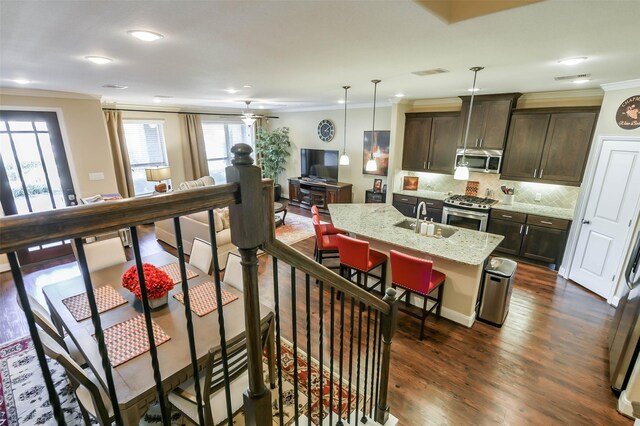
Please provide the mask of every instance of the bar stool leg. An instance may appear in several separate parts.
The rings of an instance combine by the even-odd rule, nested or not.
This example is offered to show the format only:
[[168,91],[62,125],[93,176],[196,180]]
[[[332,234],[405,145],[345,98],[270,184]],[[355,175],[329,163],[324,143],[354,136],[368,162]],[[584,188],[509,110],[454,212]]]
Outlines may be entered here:
[[444,288],[446,281],[439,286],[437,300],[438,305],[436,310],[436,314],[439,319],[441,315],[441,313],[442,301],[444,289]]
[[381,285],[381,292],[383,296],[385,295],[386,283],[386,277],[387,261],[385,260],[386,261],[382,264],[381,273],[380,283]]
[[422,310],[421,327],[420,332],[420,336],[419,340],[423,340],[424,335],[425,321],[428,314],[427,307],[427,303],[428,297],[424,296],[423,306]]

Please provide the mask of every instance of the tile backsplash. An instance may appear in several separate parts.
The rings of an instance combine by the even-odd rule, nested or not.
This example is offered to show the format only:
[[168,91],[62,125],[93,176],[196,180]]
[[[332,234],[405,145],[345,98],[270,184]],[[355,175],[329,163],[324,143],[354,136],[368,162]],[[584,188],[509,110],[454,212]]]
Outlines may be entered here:
[[[478,196],[485,196],[500,200],[502,196],[501,185],[514,188],[515,202],[531,204],[538,204],[553,207],[574,209],[581,188],[577,187],[538,183],[501,180],[498,174],[488,174],[471,172],[469,180],[480,182]],[[441,192],[450,192],[454,194],[464,194],[467,182],[454,180],[452,175],[412,172],[402,172],[399,176],[399,180],[396,184],[396,189],[402,189],[402,179],[405,175],[419,177],[419,189]],[[536,194],[540,194],[540,201],[535,200]]]

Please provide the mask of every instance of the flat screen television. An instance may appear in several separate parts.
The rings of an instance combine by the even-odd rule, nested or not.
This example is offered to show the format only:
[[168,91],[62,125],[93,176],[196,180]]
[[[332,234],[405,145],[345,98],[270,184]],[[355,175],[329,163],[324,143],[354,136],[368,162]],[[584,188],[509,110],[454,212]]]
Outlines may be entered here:
[[301,177],[331,182],[338,181],[338,174],[339,150],[326,150],[301,148]]

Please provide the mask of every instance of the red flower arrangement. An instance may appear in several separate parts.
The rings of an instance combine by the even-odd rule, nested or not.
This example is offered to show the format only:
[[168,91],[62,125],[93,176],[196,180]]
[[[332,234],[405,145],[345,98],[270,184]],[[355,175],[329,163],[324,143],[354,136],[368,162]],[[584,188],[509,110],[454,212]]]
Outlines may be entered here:
[[[175,287],[172,280],[167,273],[150,264],[144,263],[143,266],[144,277],[146,285],[148,299],[157,299],[162,297]],[[131,291],[135,295],[137,299],[141,300],[141,295],[140,286],[138,278],[137,266],[132,266],[123,274],[122,283],[123,287]]]

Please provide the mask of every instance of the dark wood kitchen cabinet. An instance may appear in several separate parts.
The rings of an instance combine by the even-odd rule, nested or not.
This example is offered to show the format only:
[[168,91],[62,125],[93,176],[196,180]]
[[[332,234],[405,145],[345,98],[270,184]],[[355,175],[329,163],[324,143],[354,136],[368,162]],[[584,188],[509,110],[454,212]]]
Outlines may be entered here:
[[459,112],[446,112],[444,113],[405,113],[405,132],[403,150],[403,159],[402,166],[403,170],[442,173],[452,174],[455,160],[456,141],[459,136]]
[[[467,148],[498,149],[503,149],[506,137],[512,110],[515,108],[517,100],[521,95],[520,93],[509,93],[503,94],[474,96],[474,101],[473,108],[471,112],[471,119],[467,141]],[[468,119],[471,96],[459,97],[462,99],[461,120],[462,125],[459,133],[458,148],[464,147],[464,130]]]
[[577,186],[581,183],[598,114],[598,108],[572,108],[570,109],[547,109],[519,111],[513,113],[506,147],[503,160],[501,179],[521,180]]
[[572,221],[503,210],[493,209],[489,221],[488,232],[506,237],[496,249],[496,251],[548,264],[553,264],[556,270],[560,265],[566,244],[567,234]]
[[393,198],[392,205],[399,211],[404,215],[408,217],[415,217],[416,213],[417,197],[411,196],[407,196],[399,194],[393,194]]

